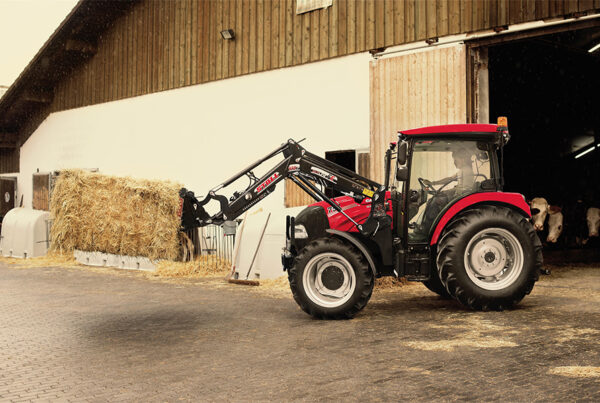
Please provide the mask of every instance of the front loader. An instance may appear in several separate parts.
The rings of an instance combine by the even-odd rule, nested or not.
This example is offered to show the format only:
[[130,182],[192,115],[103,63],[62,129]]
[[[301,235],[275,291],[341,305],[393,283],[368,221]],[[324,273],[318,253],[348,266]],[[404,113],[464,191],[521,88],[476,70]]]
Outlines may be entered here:
[[[445,298],[454,298],[470,308],[480,310],[500,310],[512,307],[531,291],[540,274],[542,262],[541,244],[529,220],[532,214],[522,194],[502,192],[503,183],[502,162],[497,159],[509,137],[505,118],[499,118],[498,124],[470,124],[427,127],[399,132],[398,142],[392,143],[386,151],[384,184],[380,184],[306,151],[298,142],[291,140],[213,189],[201,202],[187,189],[180,190],[182,206],[181,229],[185,231],[211,224],[219,225],[236,218],[270,194],[281,180],[290,179],[317,201],[286,221],[286,243],[282,257],[283,269],[287,272],[294,299],[305,312],[319,318],[351,318],[366,305],[371,295],[376,277],[393,276],[423,282],[427,288]],[[228,198],[216,193],[246,175],[251,183]],[[256,177],[252,170],[281,153],[283,160],[261,177]],[[220,210],[211,216],[204,208],[212,200],[219,202]],[[336,192],[339,196],[329,197],[326,189]]]

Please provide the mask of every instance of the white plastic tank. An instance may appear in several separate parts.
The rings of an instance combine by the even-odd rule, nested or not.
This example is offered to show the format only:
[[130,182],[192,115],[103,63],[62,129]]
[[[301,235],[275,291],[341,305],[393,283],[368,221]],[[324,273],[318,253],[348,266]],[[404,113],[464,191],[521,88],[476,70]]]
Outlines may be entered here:
[[5,257],[28,258],[42,256],[46,254],[49,246],[49,212],[24,208],[16,208],[9,211],[4,217],[2,223],[0,241],[0,254]]

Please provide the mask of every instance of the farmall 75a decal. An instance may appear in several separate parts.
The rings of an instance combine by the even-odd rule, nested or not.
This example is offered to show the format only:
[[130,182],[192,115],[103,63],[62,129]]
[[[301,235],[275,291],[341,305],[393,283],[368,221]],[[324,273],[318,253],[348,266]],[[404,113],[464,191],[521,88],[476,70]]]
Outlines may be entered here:
[[255,190],[256,194],[259,194],[272,184],[281,176],[278,172],[276,172],[273,174],[258,186],[257,186]]

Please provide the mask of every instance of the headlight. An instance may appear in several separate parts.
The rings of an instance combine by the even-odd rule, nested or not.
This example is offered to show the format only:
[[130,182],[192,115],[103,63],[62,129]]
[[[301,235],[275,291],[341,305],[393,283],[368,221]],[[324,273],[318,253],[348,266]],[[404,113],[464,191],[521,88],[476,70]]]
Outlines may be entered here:
[[295,225],[294,236],[297,239],[304,239],[308,238],[308,234],[304,226],[302,225]]

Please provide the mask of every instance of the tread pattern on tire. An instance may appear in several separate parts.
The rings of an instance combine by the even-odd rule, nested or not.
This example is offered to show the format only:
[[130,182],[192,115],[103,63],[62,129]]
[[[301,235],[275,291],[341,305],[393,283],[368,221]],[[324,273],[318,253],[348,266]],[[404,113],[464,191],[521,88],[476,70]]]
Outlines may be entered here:
[[[523,216],[506,207],[494,206],[480,206],[476,208],[466,210],[453,219],[444,230],[438,245],[437,265],[441,281],[450,295],[465,305],[476,310],[501,310],[511,308],[530,293],[539,277],[543,262],[541,242],[527,219]],[[498,217],[510,220],[519,227],[530,241],[531,245],[524,245],[524,270],[527,274],[511,295],[495,298],[469,290],[460,280],[459,271],[465,269],[456,265],[456,258],[461,262],[463,258],[459,244],[465,240],[463,234],[476,223],[494,217]],[[530,249],[531,256],[527,256],[526,249]],[[455,255],[461,252],[461,256]],[[479,288],[474,285],[474,289]]]
[[[365,307],[371,297],[374,285],[374,278],[366,260],[360,251],[352,245],[337,238],[331,237],[323,237],[315,240],[306,245],[295,258],[293,266],[288,271],[288,278],[293,297],[303,311],[316,318],[323,319],[350,319]],[[314,303],[309,299],[301,288],[301,282],[302,274],[306,264],[316,254],[329,251],[347,255],[351,264],[356,261],[355,270],[357,283],[356,288],[357,295],[353,297],[345,304],[339,307],[333,308],[326,308],[320,307]]]

